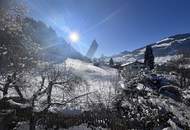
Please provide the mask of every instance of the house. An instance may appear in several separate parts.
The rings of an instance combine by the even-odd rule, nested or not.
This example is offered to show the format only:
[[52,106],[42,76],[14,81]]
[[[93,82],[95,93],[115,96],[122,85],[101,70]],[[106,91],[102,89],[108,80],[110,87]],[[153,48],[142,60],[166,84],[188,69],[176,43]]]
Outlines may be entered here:
[[119,62],[115,62],[114,65],[110,66],[113,68],[120,70],[121,69],[121,65],[123,65]]
[[122,71],[123,69],[126,73],[135,74],[136,74],[140,71],[145,68],[144,63],[137,61],[133,62],[132,62],[124,64],[121,65]]

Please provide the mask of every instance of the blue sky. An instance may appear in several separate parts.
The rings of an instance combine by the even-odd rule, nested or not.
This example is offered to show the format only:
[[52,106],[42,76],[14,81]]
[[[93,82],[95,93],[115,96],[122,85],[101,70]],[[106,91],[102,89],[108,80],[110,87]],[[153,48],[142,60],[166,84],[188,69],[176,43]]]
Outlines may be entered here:
[[36,19],[44,22],[48,25],[53,27],[59,36],[64,37],[68,42],[69,33],[73,31],[77,31],[80,35],[80,42],[72,44],[75,48],[83,54],[86,53],[92,41],[96,39],[99,44],[99,47],[96,56],[100,56],[101,54],[108,55],[113,55],[125,50],[129,50],[130,51],[151,43],[158,41],[165,37],[176,34],[190,32],[190,0],[27,0],[28,5],[29,9],[29,15]]

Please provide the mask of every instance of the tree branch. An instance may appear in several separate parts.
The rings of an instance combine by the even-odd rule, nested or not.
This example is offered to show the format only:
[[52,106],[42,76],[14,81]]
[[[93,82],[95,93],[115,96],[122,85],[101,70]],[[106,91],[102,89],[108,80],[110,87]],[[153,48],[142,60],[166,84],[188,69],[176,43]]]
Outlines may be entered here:
[[69,100],[64,102],[65,103],[52,103],[49,105],[66,105],[66,104],[71,102],[77,99],[85,96],[93,93],[96,92],[96,91],[92,92],[91,92],[80,95]]

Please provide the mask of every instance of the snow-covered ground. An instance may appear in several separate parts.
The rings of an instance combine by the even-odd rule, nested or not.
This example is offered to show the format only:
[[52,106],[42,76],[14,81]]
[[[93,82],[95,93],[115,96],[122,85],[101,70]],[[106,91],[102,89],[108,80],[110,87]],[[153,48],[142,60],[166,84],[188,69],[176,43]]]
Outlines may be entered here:
[[[116,84],[118,80],[118,74],[116,69],[111,68],[107,66],[103,66],[99,67],[95,66],[91,63],[87,63],[87,62],[75,59],[67,59],[64,64],[66,64],[66,68],[67,68],[75,74],[80,77],[87,82],[87,86],[78,86],[81,88],[77,88],[75,94],[78,95],[90,92],[94,92],[88,96],[89,103],[90,102],[100,102],[106,104],[104,105],[109,105],[110,102],[111,104],[111,99],[115,94],[115,89],[118,85]],[[54,87],[52,91],[52,97],[53,101],[60,100],[61,100],[62,96],[62,92],[58,88]],[[74,126],[68,129],[59,129],[62,130],[91,130],[91,128],[88,128],[86,124],[82,124],[79,126]],[[67,114],[70,112],[76,112],[78,108],[74,108],[74,110],[72,110],[72,105],[71,108],[63,110],[62,111],[62,112]],[[28,123],[21,125],[21,127],[17,130],[21,130],[23,129],[27,130],[28,128]],[[81,99],[82,103],[78,105],[83,105],[83,102],[87,101],[86,97],[82,98]],[[40,101],[46,100],[46,95],[45,95],[41,97]],[[108,129],[99,128],[94,129],[97,130],[106,130]],[[58,108],[50,108],[50,110],[53,109],[53,110],[57,109],[58,111]],[[39,76],[36,80],[40,80]],[[37,128],[37,130],[42,130],[39,128]],[[63,66],[61,63],[59,66]],[[85,107],[84,105],[83,108]]]
[[109,103],[107,101],[111,100],[110,99],[115,93],[116,85],[117,87],[118,75],[117,70],[106,66],[99,67],[95,66],[91,63],[88,63],[80,60],[74,59],[67,59],[65,63],[66,63],[67,68],[70,68],[71,71],[82,78],[87,81],[88,86],[87,87],[87,91],[90,92],[95,92],[89,96],[90,100],[95,101],[95,102],[100,100],[101,101],[105,103]]
[[[71,94],[74,94],[72,95],[64,95],[67,96],[71,96],[67,99],[80,95],[87,93],[92,92],[90,95],[80,98],[79,108],[81,105],[85,104],[87,100],[91,102],[98,102],[105,103],[107,106],[111,100],[111,99],[115,93],[115,89],[117,85],[118,77],[117,70],[106,66],[99,67],[95,66],[91,63],[75,59],[68,59],[62,64],[57,65],[60,67],[64,67],[65,63],[66,65],[67,70],[68,69],[77,76],[81,78],[85,81],[85,85],[81,84],[76,85],[75,92]],[[27,85],[23,84],[21,85],[25,87],[20,89],[23,95],[26,99],[30,99],[33,95],[40,87],[41,82],[42,80],[40,75],[28,73],[23,76]],[[60,88],[63,86],[54,86],[52,90],[52,101],[55,102],[62,102],[63,98],[63,90]],[[43,95],[39,97],[37,102],[36,103],[36,108],[37,110],[41,109],[44,105],[42,104],[47,100],[47,96],[45,92]],[[14,88],[9,88],[8,95],[6,96],[18,96],[18,95]],[[45,81],[46,86],[48,86],[47,79]],[[0,93],[1,98],[2,97],[2,93]]]

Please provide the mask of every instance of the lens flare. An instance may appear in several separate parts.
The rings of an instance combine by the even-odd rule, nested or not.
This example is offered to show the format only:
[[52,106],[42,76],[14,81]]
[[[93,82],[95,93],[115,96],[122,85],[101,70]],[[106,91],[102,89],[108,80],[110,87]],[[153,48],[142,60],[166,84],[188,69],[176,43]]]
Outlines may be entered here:
[[72,32],[71,34],[70,32],[69,38],[72,43],[75,43],[79,41],[80,37],[78,33],[76,32]]

